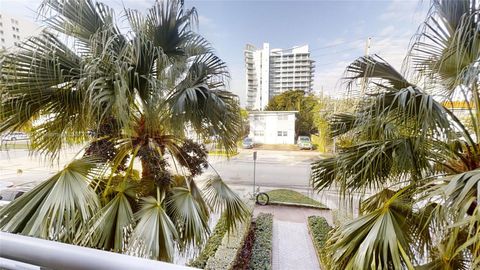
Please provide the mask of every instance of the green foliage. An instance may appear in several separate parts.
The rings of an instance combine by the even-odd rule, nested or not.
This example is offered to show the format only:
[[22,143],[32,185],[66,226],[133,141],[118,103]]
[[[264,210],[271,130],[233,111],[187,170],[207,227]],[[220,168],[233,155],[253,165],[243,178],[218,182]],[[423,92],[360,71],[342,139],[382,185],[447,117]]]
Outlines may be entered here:
[[96,168],[95,160],[88,158],[75,160],[63,169],[51,177],[0,210],[0,228],[4,231],[23,234],[36,237],[58,240],[64,242],[72,242],[75,237],[77,230],[80,230],[81,226],[89,221],[92,216],[99,210],[100,202],[94,190],[90,185]]
[[324,261],[325,252],[324,251],[325,245],[327,241],[329,232],[333,229],[328,223],[324,217],[314,216],[308,216],[308,224],[310,232],[313,238],[314,247],[315,247],[318,257],[322,261]]
[[318,130],[315,124],[314,120],[318,102],[316,97],[312,95],[305,95],[304,91],[300,90],[291,90],[283,93],[272,98],[269,102],[265,110],[270,111],[299,111],[297,115],[295,126],[295,132],[297,136],[303,135],[308,136],[317,132]]
[[[404,192],[400,192],[384,200],[382,206],[355,219],[348,222],[334,230],[327,242],[327,246],[325,249],[325,255],[321,254],[327,269],[337,269],[339,268],[348,270],[359,269],[387,269],[391,268],[396,269],[411,268],[414,257],[412,247],[415,242],[412,234],[413,228],[409,218],[411,215],[411,202]],[[374,250],[379,252],[369,252]]]
[[[316,162],[312,168],[312,181],[314,188],[320,190],[334,186],[339,187],[343,195],[358,191],[374,191],[374,195],[363,201],[360,216],[344,223],[335,228],[327,242],[326,253],[327,269],[476,269],[480,267],[478,187],[480,183],[480,147],[478,143],[480,131],[480,103],[478,58],[480,59],[479,4],[477,0],[461,0],[457,1],[433,0],[426,20],[413,40],[407,59],[405,73],[416,80],[413,84],[378,55],[360,57],[347,67],[345,78],[351,92],[361,94],[354,112],[347,112],[334,115],[331,120],[331,128],[334,136],[347,136],[351,138],[336,156]],[[469,120],[460,119],[441,103],[445,98],[471,105],[468,114]]]
[[213,257],[221,243],[223,238],[227,234],[228,228],[226,225],[226,216],[222,214],[216,225],[213,231],[202,250],[198,256],[191,262],[190,261],[189,266],[197,268],[204,269],[209,258]]
[[262,213],[257,216],[255,223],[255,239],[252,251],[250,260],[249,269],[255,270],[257,269],[268,270],[272,268],[271,264],[272,252],[272,246],[273,224],[273,214],[268,214]]
[[267,192],[270,199],[270,203],[283,204],[281,203],[292,204],[299,204],[323,209],[327,209],[327,207],[321,203],[306,196],[298,192],[292,190],[284,189],[278,189],[272,190]]
[[247,137],[250,131],[249,115],[247,110],[243,109],[240,109],[240,114],[242,121],[241,132],[239,133],[240,135],[239,140],[243,139],[243,138]]
[[[110,7],[92,0],[43,0],[39,12],[46,27],[42,33],[23,42],[18,50],[2,53],[2,75],[0,79],[0,132],[27,129],[31,132],[31,146],[33,151],[54,161],[64,147],[74,143],[86,145],[82,158],[73,161],[67,167],[1,210],[0,226],[2,230],[172,262],[175,246],[182,252],[189,247],[202,245],[209,233],[207,222],[211,211],[226,212],[225,224],[230,231],[238,223],[247,220],[248,212],[243,202],[219,177],[212,180],[202,189],[197,186],[193,177],[202,173],[207,165],[207,153],[204,146],[188,139],[186,135],[194,131],[200,140],[211,137],[228,155],[235,151],[241,125],[238,97],[226,90],[226,81],[229,75],[226,65],[215,53],[208,41],[194,31],[197,20],[196,8],[187,9],[182,0],[157,1],[144,13],[125,8],[118,17]],[[124,18],[129,29],[120,32],[116,18]],[[141,166],[140,174],[134,171]],[[36,123],[37,118],[46,120]]]

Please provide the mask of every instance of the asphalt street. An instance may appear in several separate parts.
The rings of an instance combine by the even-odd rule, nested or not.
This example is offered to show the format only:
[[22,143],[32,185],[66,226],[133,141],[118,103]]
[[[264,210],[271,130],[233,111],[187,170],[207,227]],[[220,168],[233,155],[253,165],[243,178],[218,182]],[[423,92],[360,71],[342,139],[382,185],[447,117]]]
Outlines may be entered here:
[[[284,151],[264,150],[251,150],[241,149],[239,154],[229,159],[219,156],[213,156],[209,157],[210,168],[198,179],[200,183],[218,173],[230,187],[243,196],[249,196],[253,189],[253,152],[257,151],[257,157],[255,174],[256,184],[263,191],[279,188],[286,188],[293,189],[318,200],[332,208],[338,208],[343,200],[339,199],[338,192],[334,190],[329,190],[318,193],[313,191],[309,186],[310,166],[312,162],[323,157],[317,151]],[[68,149],[62,153],[60,158],[53,163],[46,161],[40,157],[31,156],[27,150],[18,150],[0,151],[0,189],[10,186],[24,184],[35,185],[47,179],[73,159],[79,148],[75,149]]]
[[[321,157],[318,152],[310,151],[287,151],[257,150],[257,159],[255,163],[255,181],[257,186],[265,187],[298,188],[308,188],[310,173],[310,166],[313,161],[317,160]],[[254,168],[253,153],[256,150],[241,150],[239,154],[229,159],[222,157],[210,157],[210,163],[212,168],[206,174],[210,176],[215,174],[214,170],[220,175],[225,182],[236,185],[253,185]]]

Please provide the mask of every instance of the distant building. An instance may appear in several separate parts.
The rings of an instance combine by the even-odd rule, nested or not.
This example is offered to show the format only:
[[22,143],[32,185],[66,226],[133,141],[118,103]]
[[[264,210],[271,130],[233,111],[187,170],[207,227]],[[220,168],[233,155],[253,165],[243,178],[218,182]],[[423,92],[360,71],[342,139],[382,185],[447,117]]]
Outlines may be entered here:
[[0,51],[9,49],[14,47],[20,45],[22,41],[31,36],[36,35],[40,33],[40,27],[32,22],[16,16],[1,12],[0,15]]
[[263,110],[267,105],[270,99],[274,96],[289,90],[302,90],[308,93],[313,90],[314,68],[314,61],[310,59],[310,54],[308,45],[300,46],[287,49],[270,49],[269,43],[264,43],[263,48],[258,49],[252,45],[246,45],[245,54],[246,76],[246,89],[247,99],[246,108],[249,110]]
[[295,144],[295,123],[297,111],[250,111],[249,114],[250,132],[249,137],[253,139],[254,143],[269,144]]

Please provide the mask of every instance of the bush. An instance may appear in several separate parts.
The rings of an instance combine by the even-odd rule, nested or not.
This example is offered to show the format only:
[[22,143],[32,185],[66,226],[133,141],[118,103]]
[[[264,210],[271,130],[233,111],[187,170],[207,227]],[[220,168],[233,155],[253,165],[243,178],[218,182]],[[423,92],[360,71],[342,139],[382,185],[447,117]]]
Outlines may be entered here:
[[250,269],[261,270],[271,269],[272,242],[273,220],[272,214],[266,214],[262,213],[256,218],[255,225],[255,237],[254,244],[252,250],[249,266]]
[[225,215],[222,215],[216,225],[213,231],[201,252],[192,262],[190,262],[189,266],[202,269],[205,268],[208,259],[214,256],[224,237],[228,229],[226,225]]
[[308,218],[308,226],[311,234],[313,238],[313,242],[319,259],[322,263],[323,259],[323,249],[328,238],[328,234],[333,228],[329,225],[324,217],[315,216],[311,216],[309,217]]

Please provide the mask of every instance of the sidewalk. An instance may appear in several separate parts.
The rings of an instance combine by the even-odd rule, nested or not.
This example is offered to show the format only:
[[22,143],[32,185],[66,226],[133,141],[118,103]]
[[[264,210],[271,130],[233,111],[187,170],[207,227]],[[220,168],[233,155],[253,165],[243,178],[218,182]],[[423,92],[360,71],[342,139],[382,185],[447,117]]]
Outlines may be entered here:
[[261,213],[269,213],[273,214],[272,268],[274,270],[283,270],[298,269],[307,270],[320,269],[315,250],[308,231],[307,224],[307,220],[308,216],[316,215],[325,217],[329,223],[332,223],[332,218],[330,210],[322,210],[298,207],[280,206],[257,206],[254,210],[254,217]]

